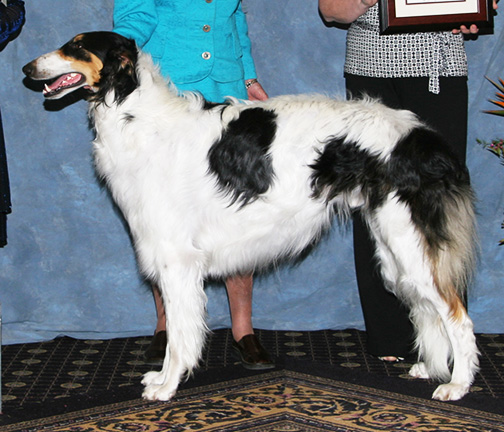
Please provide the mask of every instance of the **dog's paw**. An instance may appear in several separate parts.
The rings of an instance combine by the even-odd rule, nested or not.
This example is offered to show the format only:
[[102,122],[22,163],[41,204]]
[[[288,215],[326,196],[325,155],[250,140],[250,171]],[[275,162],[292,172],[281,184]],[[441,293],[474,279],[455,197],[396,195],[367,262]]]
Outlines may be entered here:
[[461,399],[463,396],[469,392],[470,386],[461,384],[449,383],[445,384],[439,385],[432,395],[432,398],[437,400],[444,401],[453,401]]
[[152,371],[145,373],[141,382],[144,386],[157,385],[162,385],[164,381],[164,378],[162,372]]
[[152,384],[146,386],[142,395],[143,399],[154,401],[168,401],[173,398],[176,392],[177,387],[173,388],[172,386],[166,385],[158,385]]
[[409,374],[411,377],[423,379],[428,379],[430,378],[429,374],[425,365],[425,363],[421,362],[417,362],[419,363],[414,364],[409,371]]

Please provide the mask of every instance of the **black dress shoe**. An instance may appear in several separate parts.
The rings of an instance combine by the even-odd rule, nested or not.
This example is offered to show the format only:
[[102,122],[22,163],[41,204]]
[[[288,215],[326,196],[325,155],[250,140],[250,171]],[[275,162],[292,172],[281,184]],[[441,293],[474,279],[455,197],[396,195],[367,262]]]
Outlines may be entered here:
[[267,351],[263,347],[257,337],[253,334],[250,334],[243,337],[239,342],[233,341],[232,345],[239,357],[242,364],[246,369],[255,370],[261,370],[274,368],[275,364],[271,360]]
[[167,335],[166,331],[160,331],[155,333],[152,339],[150,344],[144,353],[144,358],[145,362],[149,364],[158,365],[162,364],[165,356],[167,343]]

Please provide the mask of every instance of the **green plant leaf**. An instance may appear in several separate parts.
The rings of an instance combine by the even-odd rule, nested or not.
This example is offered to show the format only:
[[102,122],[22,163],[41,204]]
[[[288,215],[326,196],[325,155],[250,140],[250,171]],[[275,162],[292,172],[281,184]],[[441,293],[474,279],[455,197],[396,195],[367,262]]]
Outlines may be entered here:
[[492,114],[495,115],[504,116],[504,110],[485,110],[484,113]]

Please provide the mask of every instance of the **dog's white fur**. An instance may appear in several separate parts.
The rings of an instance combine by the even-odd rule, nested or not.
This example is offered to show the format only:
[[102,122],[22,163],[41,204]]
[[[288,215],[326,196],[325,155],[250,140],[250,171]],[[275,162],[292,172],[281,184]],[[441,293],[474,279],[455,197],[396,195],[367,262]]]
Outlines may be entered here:
[[[139,85],[121,104],[116,102],[113,90],[106,95],[104,102],[90,102],[89,113],[95,128],[94,155],[98,172],[104,178],[130,226],[141,270],[159,286],[165,303],[169,341],[162,371],[146,373],[144,397],[151,400],[168,400],[173,397],[181,379],[198,364],[206,333],[204,280],[208,277],[222,277],[261,268],[287,256],[294,256],[317,239],[332,222],[335,208],[339,215],[348,216],[353,209],[361,208],[366,215],[366,203],[359,187],[326,203],[326,196],[314,197],[310,182],[311,168],[330,137],[341,137],[387,162],[398,140],[422,125],[412,113],[390,109],[373,100],[339,101],[321,96],[282,96],[252,105],[274,111],[277,116],[277,132],[269,152],[275,177],[270,189],[256,200],[245,205],[234,202],[218,187],[216,177],[209,174],[208,152],[212,145],[219,140],[228,123],[250,106],[236,101],[225,107],[203,110],[200,96],[189,93],[181,97],[160,75],[148,55],[140,52],[136,68]],[[452,295],[473,264],[474,236],[474,215],[469,197],[460,197],[447,214],[451,224],[450,241],[432,257],[421,234],[412,221],[411,209],[392,192],[374,215],[367,215],[370,228],[375,237],[383,274],[391,289],[410,306],[417,331],[417,344],[422,361],[411,368],[411,376],[449,380],[437,388],[432,397],[443,400],[457,400],[468,392],[478,366],[477,350],[471,321],[457,296]],[[68,61],[55,52],[32,62],[45,73],[34,77],[39,79],[54,76],[52,70],[65,71]],[[443,290],[442,285],[449,285],[451,290]],[[453,372],[448,368],[453,358]]]

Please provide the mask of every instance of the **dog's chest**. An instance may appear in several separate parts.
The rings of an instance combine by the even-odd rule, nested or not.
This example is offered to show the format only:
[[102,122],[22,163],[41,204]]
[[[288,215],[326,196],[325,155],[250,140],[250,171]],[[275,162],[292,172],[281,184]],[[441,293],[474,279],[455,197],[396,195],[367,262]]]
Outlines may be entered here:
[[138,174],[143,172],[140,167],[144,164],[135,156],[136,152],[121,148],[121,136],[109,136],[108,134],[102,135],[98,133],[94,142],[94,156],[95,168],[98,175],[106,181],[118,205],[125,211],[124,205],[130,202],[137,202],[141,194],[142,185],[144,181],[138,178]]
[[135,166],[143,163],[144,156],[146,149],[142,144],[150,139],[144,133],[140,133],[132,127],[130,115],[125,112],[120,112],[110,109],[102,111],[98,108],[93,116],[94,122],[94,127],[96,134],[94,142],[94,154],[96,166],[100,174],[107,176],[119,171],[132,170],[136,170]]

